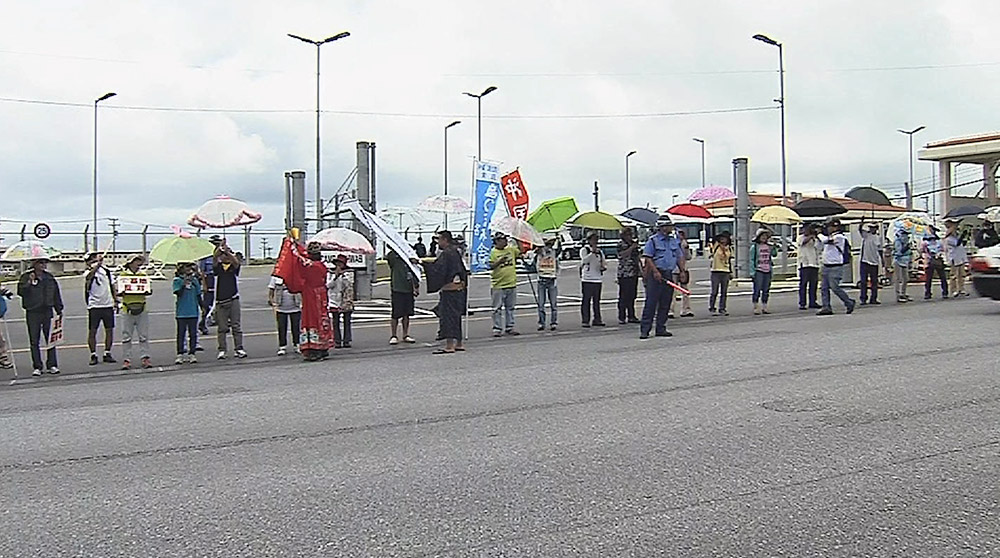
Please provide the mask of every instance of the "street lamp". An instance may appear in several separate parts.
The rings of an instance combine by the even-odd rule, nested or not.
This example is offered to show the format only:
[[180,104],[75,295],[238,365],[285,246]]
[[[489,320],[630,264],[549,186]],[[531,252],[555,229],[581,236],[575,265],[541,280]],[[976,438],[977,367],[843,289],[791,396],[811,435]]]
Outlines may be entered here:
[[317,231],[321,228],[323,209],[320,174],[320,69],[320,47],[325,44],[350,36],[350,32],[343,32],[319,41],[305,38],[294,34],[286,34],[290,37],[316,46],[316,156],[315,168],[316,209]]
[[908,136],[909,142],[909,181],[906,185],[905,191],[906,199],[906,210],[912,210],[913,208],[913,135],[925,129],[925,126],[920,126],[912,130],[908,131],[899,128],[897,131]]
[[705,148],[705,140],[698,138],[692,138],[694,141],[699,143],[701,148],[701,166],[702,176],[701,185],[703,189],[706,185],[706,171]]
[[774,100],[779,104],[780,110],[781,134],[781,169],[782,191],[782,205],[786,205],[787,191],[786,166],[785,121],[785,106],[784,83],[783,56],[783,45],[767,36],[760,34],[756,34],[752,38],[767,44],[778,48],[779,60],[779,98]]
[[[457,120],[452,122],[444,127],[444,194],[448,195],[448,130],[453,127],[461,123],[462,122]],[[446,212],[444,218],[444,226],[446,230],[448,227],[448,216]]]
[[630,206],[629,201],[629,161],[630,157],[638,153],[634,150],[626,154],[625,159],[625,201],[626,209],[629,209]]
[[93,166],[93,228],[93,250],[98,251],[98,177],[98,104],[103,101],[116,96],[116,92],[109,92],[94,100],[94,143]]
[[481,161],[482,159],[482,148],[481,119],[481,104],[482,98],[489,94],[498,88],[494,86],[489,86],[481,94],[475,94],[468,92],[463,92],[463,94],[477,99],[477,132],[478,138],[477,159]]

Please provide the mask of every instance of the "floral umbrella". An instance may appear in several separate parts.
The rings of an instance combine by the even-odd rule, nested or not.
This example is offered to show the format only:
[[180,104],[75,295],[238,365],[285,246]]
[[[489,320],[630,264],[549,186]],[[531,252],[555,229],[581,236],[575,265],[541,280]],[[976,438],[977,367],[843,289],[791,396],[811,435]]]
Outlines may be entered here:
[[316,242],[320,243],[324,249],[355,254],[371,255],[376,252],[369,240],[359,233],[349,229],[338,227],[334,227],[321,230],[309,239],[309,243]]
[[736,199],[736,195],[730,189],[720,186],[707,186],[696,190],[688,197],[688,201],[697,201],[708,202],[732,199]]
[[540,233],[530,224],[526,221],[507,215],[501,217],[491,224],[491,229],[495,232],[500,232],[517,240],[526,243],[537,246],[543,245],[544,241]]
[[457,196],[439,194],[427,198],[418,205],[418,210],[447,214],[456,214],[471,212],[471,205],[465,200]]
[[36,240],[27,240],[18,242],[12,245],[0,256],[0,260],[5,261],[24,261],[44,259],[50,259],[60,255],[59,251]]
[[887,230],[887,234],[889,238],[894,238],[896,234],[900,229],[905,230],[914,236],[919,238],[924,236],[932,224],[928,217],[924,214],[918,213],[903,213],[889,223]]
[[235,226],[248,225],[261,221],[262,215],[251,210],[245,202],[224,195],[220,195],[202,205],[188,220],[188,225],[199,228],[225,228]]

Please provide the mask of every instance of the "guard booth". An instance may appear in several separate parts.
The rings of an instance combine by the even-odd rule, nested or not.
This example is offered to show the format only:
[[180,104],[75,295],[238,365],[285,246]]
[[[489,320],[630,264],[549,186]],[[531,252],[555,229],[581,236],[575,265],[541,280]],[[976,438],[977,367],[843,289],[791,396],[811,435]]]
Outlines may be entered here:
[[[939,213],[944,214],[950,210],[962,206],[990,207],[998,204],[997,195],[996,173],[1000,162],[1000,133],[993,133],[956,138],[928,143],[918,151],[918,160],[938,162],[938,192],[934,193],[935,199],[940,200],[942,209]],[[956,196],[953,189],[962,185],[953,183],[953,169],[955,165],[964,163],[982,166],[981,188],[975,196]]]

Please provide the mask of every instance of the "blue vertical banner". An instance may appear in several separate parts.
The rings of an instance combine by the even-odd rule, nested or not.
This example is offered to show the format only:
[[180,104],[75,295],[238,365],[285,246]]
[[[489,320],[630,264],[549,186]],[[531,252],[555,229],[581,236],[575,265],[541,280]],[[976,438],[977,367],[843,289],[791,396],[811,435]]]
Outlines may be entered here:
[[501,194],[500,184],[499,165],[491,162],[476,161],[474,176],[474,208],[471,247],[471,255],[470,268],[473,273],[489,270],[489,260],[492,247],[492,238],[490,234],[490,224],[499,199]]

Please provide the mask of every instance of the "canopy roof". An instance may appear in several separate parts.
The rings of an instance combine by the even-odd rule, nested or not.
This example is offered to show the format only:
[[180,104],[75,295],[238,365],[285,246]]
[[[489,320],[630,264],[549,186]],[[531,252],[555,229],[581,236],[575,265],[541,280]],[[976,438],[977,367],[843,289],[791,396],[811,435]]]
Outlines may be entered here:
[[928,143],[924,148],[919,150],[917,155],[920,160],[960,162],[986,164],[1000,159],[1000,133],[994,132],[992,133],[961,137]]

